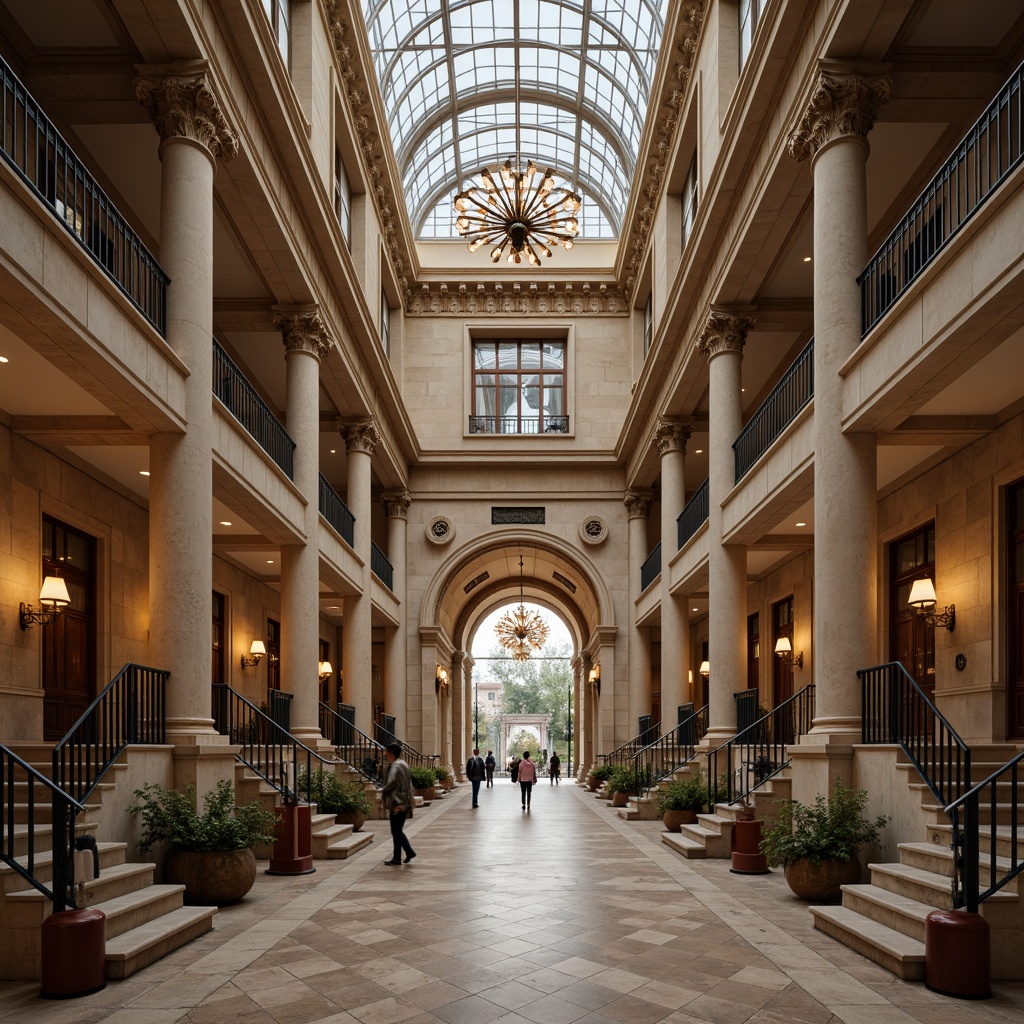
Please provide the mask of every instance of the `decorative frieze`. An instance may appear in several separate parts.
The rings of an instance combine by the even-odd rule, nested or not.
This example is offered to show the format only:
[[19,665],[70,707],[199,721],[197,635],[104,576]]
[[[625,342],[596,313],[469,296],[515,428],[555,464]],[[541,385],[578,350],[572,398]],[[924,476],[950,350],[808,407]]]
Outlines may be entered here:
[[696,342],[696,351],[709,359],[723,352],[742,352],[748,331],[756,325],[756,319],[750,312],[738,312],[713,307],[709,312],[705,325]]
[[545,284],[515,282],[510,284],[499,282],[490,285],[480,283],[469,285],[462,283],[452,288],[444,283],[431,285],[426,283],[408,300],[407,313],[411,315],[565,314],[580,315],[589,314],[628,315],[629,310],[625,295],[618,289],[603,283],[594,288],[588,281],[582,284],[569,282],[558,285],[552,282]]
[[345,442],[347,451],[357,451],[372,455],[375,448],[381,439],[377,428],[372,420],[350,421],[338,420],[336,424],[339,434]]
[[321,361],[328,358],[333,348],[332,340],[317,310],[308,311],[281,313],[276,314],[273,319],[274,327],[281,332],[286,352],[298,351],[309,353]]
[[150,68],[134,82],[136,99],[147,109],[162,140],[184,139],[198,144],[207,150],[213,159],[231,159],[238,153],[239,137],[229,125],[215,94],[204,64],[198,63],[178,67]]

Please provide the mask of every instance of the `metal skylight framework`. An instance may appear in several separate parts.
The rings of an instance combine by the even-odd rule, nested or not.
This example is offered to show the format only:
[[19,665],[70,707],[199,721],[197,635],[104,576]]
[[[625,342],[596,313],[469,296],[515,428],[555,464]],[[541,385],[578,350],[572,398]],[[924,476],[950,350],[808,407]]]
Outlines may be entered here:
[[517,122],[521,157],[555,169],[583,199],[580,238],[617,238],[626,206],[662,32],[664,0],[363,0],[364,13],[414,232],[420,238],[456,238],[451,200],[482,167],[496,167],[515,154]]

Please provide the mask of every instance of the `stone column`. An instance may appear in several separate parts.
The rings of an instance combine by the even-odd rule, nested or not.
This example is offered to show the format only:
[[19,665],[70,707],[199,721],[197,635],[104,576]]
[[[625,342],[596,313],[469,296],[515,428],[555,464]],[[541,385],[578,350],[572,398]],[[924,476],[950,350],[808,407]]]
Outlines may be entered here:
[[484,748],[488,741],[486,734],[482,731],[477,735],[476,725],[478,718],[474,677],[475,661],[468,652],[464,652],[463,671],[465,690],[465,712],[466,734],[465,749],[467,753],[472,750],[473,746],[478,744]]
[[[661,457],[661,668],[661,697],[663,721],[675,724],[677,706],[686,701],[689,629],[685,604],[670,593],[671,574],[668,566],[677,551],[677,519],[685,504],[684,468],[686,445],[692,429],[692,423],[662,418],[655,431],[655,442]],[[630,736],[634,736],[637,722],[632,719]]]
[[709,510],[708,533],[709,555],[709,728],[704,742],[716,747],[736,733],[735,692],[746,688],[746,613],[747,609],[746,550],[744,546],[724,544],[722,503],[735,485],[735,466],[733,445],[742,427],[741,374],[742,352],[748,330],[754,325],[754,318],[747,312],[712,307],[697,343],[697,350],[709,360]]
[[149,594],[151,664],[171,672],[167,692],[166,724],[169,743],[197,743],[201,735],[214,736],[211,713],[210,681],[212,562],[212,375],[213,183],[217,159],[231,159],[238,151],[238,137],[227,123],[204,63],[195,62],[161,67],[140,68],[142,75],[135,83],[136,97],[149,113],[161,138],[160,264],[171,280],[167,291],[167,342],[191,371],[184,382],[186,427],[183,432],[155,434],[150,439]]
[[822,62],[807,110],[789,140],[789,153],[798,160],[811,159],[814,187],[814,372],[815,488],[814,674],[816,685],[814,740],[854,741],[860,734],[861,708],[856,669],[877,663],[877,488],[876,447],[874,435],[843,433],[842,379],[838,370],[861,342],[861,296],[857,278],[867,261],[866,181],[867,135],[874,124],[878,107],[888,99],[891,81],[885,76],[865,77],[848,67]]
[[[630,731],[634,729],[639,716],[651,713],[650,653],[646,630],[637,628],[631,614],[629,641],[629,677],[628,682]],[[627,490],[624,497],[628,520],[629,594],[639,593],[641,567],[648,554],[647,524],[652,500],[651,493],[644,491]]]
[[405,734],[407,710],[406,610],[407,594],[407,514],[412,500],[407,490],[384,493],[382,499],[388,526],[388,555],[393,567],[393,591],[398,601],[398,625],[385,629],[384,672],[384,712],[395,717],[397,735]]
[[580,701],[579,708],[581,717],[580,756],[580,763],[584,770],[588,770],[594,764],[595,754],[593,738],[593,722],[597,697],[593,685],[590,681],[590,675],[593,665],[591,655],[585,650],[580,656]]
[[437,749],[440,754],[440,764],[445,765],[451,765],[451,699],[452,685],[451,681],[452,669],[448,667],[448,679],[442,683],[435,682],[435,690],[437,702],[437,714],[438,730]]
[[581,658],[577,656],[572,662],[573,679],[572,686],[572,738],[573,738],[570,764],[567,768],[567,773],[572,773],[572,762],[574,761],[578,773],[578,767],[582,762],[580,743],[581,733],[581,724],[582,708],[580,700],[582,689],[581,685],[582,669],[582,663]]
[[361,592],[344,598],[343,645],[342,663],[346,703],[355,705],[356,726],[369,736],[372,726],[371,665],[372,661],[371,608],[371,455],[379,440],[379,433],[372,421],[347,422],[338,421],[338,431],[346,445],[348,461],[346,504],[355,518],[354,551],[362,566]]
[[466,714],[466,682],[464,670],[466,651],[455,651],[452,657],[451,682],[451,707],[452,765],[454,776],[460,782],[465,781],[465,765],[473,742],[466,742],[471,732],[471,722],[467,727]]
[[304,513],[305,544],[284,545],[281,550],[281,613],[282,619],[280,659],[282,688],[292,693],[291,733],[313,747],[320,738],[319,719],[319,681],[317,671],[319,656],[319,365],[331,352],[333,344],[318,310],[279,311],[273,324],[281,333],[285,350],[286,372],[287,430],[295,444],[293,481],[306,501]]

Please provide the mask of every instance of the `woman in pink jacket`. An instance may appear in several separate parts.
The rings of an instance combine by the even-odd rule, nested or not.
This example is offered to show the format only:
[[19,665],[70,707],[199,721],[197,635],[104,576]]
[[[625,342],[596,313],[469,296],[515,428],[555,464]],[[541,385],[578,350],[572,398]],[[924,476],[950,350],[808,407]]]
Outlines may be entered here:
[[537,779],[536,765],[530,760],[530,753],[527,749],[523,754],[523,758],[518,767],[518,779],[521,789],[523,810],[530,810],[530,805],[532,788]]

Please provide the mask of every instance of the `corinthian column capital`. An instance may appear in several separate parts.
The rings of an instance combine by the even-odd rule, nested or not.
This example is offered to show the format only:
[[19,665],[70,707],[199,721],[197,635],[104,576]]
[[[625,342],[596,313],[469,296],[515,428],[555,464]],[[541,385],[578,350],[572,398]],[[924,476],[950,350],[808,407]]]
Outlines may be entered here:
[[646,491],[626,490],[623,500],[627,511],[628,519],[648,518],[653,499],[651,493]]
[[357,451],[372,455],[376,446],[380,441],[380,435],[372,420],[352,421],[345,421],[339,420],[336,425],[340,435],[345,442],[348,451]]
[[140,67],[141,76],[134,81],[136,99],[147,109],[163,142],[182,138],[205,149],[214,162],[217,158],[230,159],[236,155],[239,147],[239,136],[229,125],[217,98],[204,61],[159,67]]
[[733,352],[742,353],[748,331],[756,324],[756,319],[750,312],[733,310],[713,306],[709,311],[707,319],[696,343],[697,352],[709,359],[723,352]]
[[878,108],[889,99],[892,79],[887,75],[867,75],[852,71],[846,72],[822,63],[807,107],[797,127],[788,138],[788,151],[791,157],[799,161],[813,157],[826,143],[843,136],[866,138],[876,120]]
[[324,324],[319,311],[315,310],[290,312],[280,312],[275,315],[273,321],[275,328],[281,332],[286,352],[298,351],[310,354],[322,361],[329,356],[333,346],[331,337]]
[[411,504],[411,496],[407,490],[383,493],[381,498],[387,518],[407,519],[407,514]]
[[661,418],[656,428],[654,438],[656,447],[661,455],[679,451],[685,453],[687,443],[691,435],[694,425],[691,420],[684,420]]

